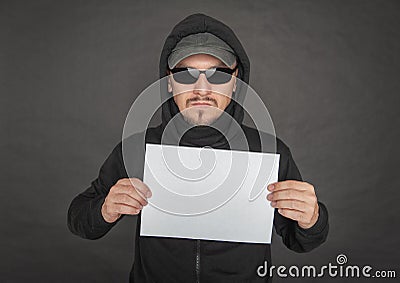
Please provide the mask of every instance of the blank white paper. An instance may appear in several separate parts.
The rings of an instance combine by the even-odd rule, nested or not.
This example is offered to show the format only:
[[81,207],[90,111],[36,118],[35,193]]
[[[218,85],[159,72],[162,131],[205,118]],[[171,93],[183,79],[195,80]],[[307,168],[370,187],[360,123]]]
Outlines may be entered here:
[[[267,185],[278,181],[279,154],[224,150],[205,148],[181,147],[166,145],[146,144],[145,164],[143,181],[151,189],[153,196],[148,199],[149,204],[142,209],[141,217],[140,236],[149,236],[183,238],[252,243],[271,243],[273,224],[274,211],[266,197],[268,193]],[[179,160],[170,157],[178,156]]]

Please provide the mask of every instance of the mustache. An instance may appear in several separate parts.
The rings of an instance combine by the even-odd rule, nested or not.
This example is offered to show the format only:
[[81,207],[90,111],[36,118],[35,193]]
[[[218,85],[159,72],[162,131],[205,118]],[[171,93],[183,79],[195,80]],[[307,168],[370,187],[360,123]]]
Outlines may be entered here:
[[214,99],[210,97],[201,98],[197,97],[193,97],[195,98],[191,98],[187,99],[186,104],[187,105],[188,105],[192,102],[211,102],[215,104],[216,105],[217,105],[217,101]]

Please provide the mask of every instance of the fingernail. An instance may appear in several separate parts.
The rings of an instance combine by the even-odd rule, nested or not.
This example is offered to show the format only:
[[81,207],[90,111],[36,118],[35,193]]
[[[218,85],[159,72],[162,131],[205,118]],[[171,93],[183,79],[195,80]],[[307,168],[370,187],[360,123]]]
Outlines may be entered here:
[[276,204],[276,201],[271,201],[271,203],[270,203],[273,208]]
[[146,195],[146,197],[150,198],[152,194],[150,193],[152,192],[147,192]]
[[270,200],[272,199],[272,193],[271,193],[267,195],[267,199]]
[[268,188],[270,191],[274,189],[274,185],[270,184],[268,187]]

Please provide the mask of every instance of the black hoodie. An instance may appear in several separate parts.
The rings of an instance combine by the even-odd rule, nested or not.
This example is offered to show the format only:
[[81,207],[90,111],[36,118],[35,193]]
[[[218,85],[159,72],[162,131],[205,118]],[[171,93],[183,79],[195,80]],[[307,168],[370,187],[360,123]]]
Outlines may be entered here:
[[[256,269],[266,261],[271,266],[271,248],[269,244],[258,244],[155,237],[140,237],[140,229],[141,213],[137,216],[131,216],[136,222],[135,253],[134,262],[130,275],[130,282],[140,283],[145,282],[270,282],[271,278],[258,276]],[[129,168],[136,168],[131,172],[127,173],[122,154],[122,142],[118,144],[101,167],[98,178],[92,182],[90,187],[73,199],[68,211],[68,226],[71,232],[83,238],[96,239],[103,236],[125,216],[111,224],[106,222],[101,215],[101,207],[111,187],[121,178],[136,177],[143,180],[144,156],[143,132],[128,138],[124,146],[130,149],[130,154],[134,159],[125,161]],[[230,45],[237,55],[239,70],[238,77],[247,84],[249,80],[250,62],[241,44],[231,29],[218,20],[202,14],[194,14],[186,18],[176,25],[166,40],[160,58],[160,79],[167,74],[167,59],[172,50],[182,37],[192,34],[206,32],[212,33]],[[297,225],[297,222],[284,217],[275,211],[274,227],[278,235],[282,237],[283,243],[290,249],[297,252],[307,252],[317,247],[326,240],[329,228],[327,208],[319,201],[319,218],[316,224],[309,229],[303,229]],[[192,128],[180,139],[179,127],[169,137],[168,143],[190,146],[210,146],[214,148],[230,148],[225,136],[209,127],[200,126]],[[243,125],[243,110],[233,99],[225,110],[240,124],[248,143],[250,151],[264,151],[260,146],[260,138],[270,139],[270,136]],[[276,150],[280,155],[278,180],[302,180],[300,173],[293,159],[289,149],[280,139],[276,137]],[[161,136],[169,120],[180,112],[172,98],[162,105],[162,123],[157,127],[146,130],[145,142],[161,144]],[[235,97],[239,101],[243,97]]]

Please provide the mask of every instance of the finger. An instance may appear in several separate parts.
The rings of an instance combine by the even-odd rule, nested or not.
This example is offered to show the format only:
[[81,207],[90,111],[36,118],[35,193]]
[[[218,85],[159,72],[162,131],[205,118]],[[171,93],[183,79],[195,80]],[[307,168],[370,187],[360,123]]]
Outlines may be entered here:
[[305,202],[296,200],[281,200],[279,201],[272,201],[271,204],[274,208],[283,209],[289,209],[296,210],[300,211],[304,213],[307,212],[307,205]]
[[304,213],[301,212],[301,211],[289,209],[281,208],[279,208],[278,211],[281,215],[287,218],[297,221],[302,221],[304,217]]
[[152,193],[150,189],[145,183],[140,180],[136,178],[131,178],[130,181],[131,183],[144,197],[149,198],[152,196]]
[[116,184],[126,185],[130,185],[131,183],[129,178],[121,178],[123,179],[119,179]]
[[269,191],[276,191],[288,189],[293,189],[297,190],[302,191],[310,189],[310,184],[304,182],[293,180],[285,180],[287,181],[282,181],[273,183],[269,185],[267,187]]
[[128,185],[122,185],[123,184],[119,185],[119,189],[120,187],[119,193],[127,194],[134,199],[136,199],[140,204],[144,206],[148,204],[146,197],[145,197],[139,192],[138,192],[132,184]]
[[122,194],[118,194],[114,195],[114,197],[112,201],[115,203],[118,203],[128,205],[134,207],[138,209],[142,209],[143,207],[143,205],[137,200],[131,197],[130,195],[124,193]]
[[267,195],[267,199],[271,201],[288,200],[295,200],[304,201],[307,199],[307,195],[302,192],[295,190],[291,189],[287,189],[285,190],[275,191]]
[[130,215],[137,215],[141,210],[134,207],[128,206],[130,205],[120,204],[114,204],[114,206],[112,208],[116,213]]

